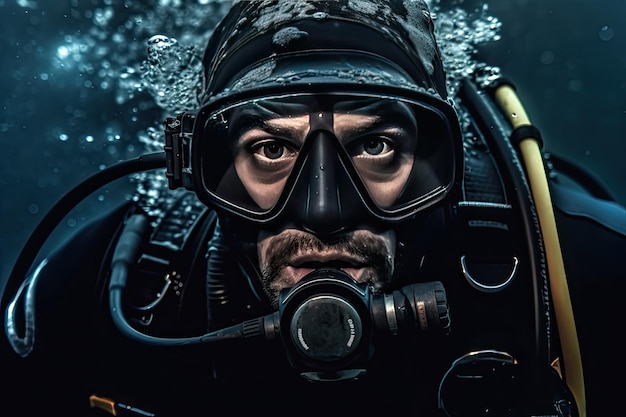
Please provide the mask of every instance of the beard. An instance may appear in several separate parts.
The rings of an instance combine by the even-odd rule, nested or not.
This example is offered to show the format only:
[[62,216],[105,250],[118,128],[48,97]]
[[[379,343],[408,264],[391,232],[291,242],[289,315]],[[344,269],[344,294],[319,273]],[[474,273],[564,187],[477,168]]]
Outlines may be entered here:
[[[261,284],[273,307],[277,308],[281,290],[295,284],[290,282],[285,271],[291,260],[302,254],[337,253],[354,260],[358,260],[359,268],[362,272],[359,276],[358,281],[369,285],[375,292],[379,291],[390,282],[394,267],[392,248],[387,243],[386,239],[380,235],[365,231],[358,231],[342,235],[332,240],[323,240],[311,234],[297,230],[287,230],[271,238],[265,254],[259,259],[264,259],[261,269]],[[354,265],[346,265],[345,261],[332,261],[307,262],[304,266],[311,269],[324,268],[350,269]]]

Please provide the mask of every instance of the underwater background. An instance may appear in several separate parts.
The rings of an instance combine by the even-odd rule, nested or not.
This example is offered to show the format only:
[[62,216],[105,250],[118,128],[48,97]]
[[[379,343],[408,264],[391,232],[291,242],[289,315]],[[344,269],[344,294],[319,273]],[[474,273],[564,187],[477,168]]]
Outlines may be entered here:
[[[25,242],[49,209],[69,190],[94,173],[118,161],[158,149],[163,118],[194,106],[188,87],[198,81],[198,62],[196,58],[216,22],[228,8],[229,1],[193,0],[118,1],[114,0],[0,0],[0,193],[0,293]],[[450,42],[445,50],[452,68],[461,72],[479,63],[497,67],[514,82],[532,122],[542,130],[545,151],[582,167],[604,185],[619,204],[626,204],[626,47],[626,0],[545,0],[431,1],[441,43]],[[69,213],[51,237],[50,246],[91,219],[137,192],[138,180],[122,179],[97,191]]]

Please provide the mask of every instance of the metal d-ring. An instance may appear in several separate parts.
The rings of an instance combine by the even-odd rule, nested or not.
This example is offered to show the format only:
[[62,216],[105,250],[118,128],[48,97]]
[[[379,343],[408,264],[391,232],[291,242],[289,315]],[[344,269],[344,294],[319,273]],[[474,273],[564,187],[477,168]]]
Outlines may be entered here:
[[495,285],[486,285],[481,283],[470,274],[465,258],[465,255],[462,255],[460,260],[463,274],[472,287],[480,291],[489,293],[496,292],[506,287],[510,283],[517,273],[519,262],[518,258],[515,256],[513,256],[513,266],[509,275],[504,281],[499,284]]

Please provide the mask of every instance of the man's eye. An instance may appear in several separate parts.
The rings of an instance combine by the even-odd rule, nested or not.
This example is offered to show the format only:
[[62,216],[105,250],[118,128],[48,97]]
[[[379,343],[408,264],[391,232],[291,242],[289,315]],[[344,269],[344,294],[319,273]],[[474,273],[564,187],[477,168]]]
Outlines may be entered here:
[[391,143],[387,140],[383,138],[379,137],[369,138],[365,140],[361,143],[360,149],[357,149],[357,154],[361,153],[373,156],[383,155],[394,150],[394,148]]
[[270,160],[276,160],[292,156],[294,154],[294,150],[290,147],[278,141],[271,139],[273,140],[262,140],[255,143],[250,147],[252,153],[258,158]]
[[390,145],[385,141],[380,138],[372,138],[367,140],[363,144],[363,151],[368,154],[373,155],[379,155],[383,153],[391,150]]
[[262,152],[264,156],[270,159],[277,159],[284,155],[285,147],[274,143],[271,144],[267,144],[262,146],[257,149],[258,152]]

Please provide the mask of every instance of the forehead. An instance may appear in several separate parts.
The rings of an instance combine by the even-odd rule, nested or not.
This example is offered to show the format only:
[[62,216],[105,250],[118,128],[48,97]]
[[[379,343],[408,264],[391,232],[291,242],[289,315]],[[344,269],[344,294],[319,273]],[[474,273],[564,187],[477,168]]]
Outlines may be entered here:
[[349,94],[291,94],[289,95],[271,96],[243,101],[217,111],[210,118],[217,124],[225,128],[229,139],[242,138],[246,132],[265,131],[271,134],[287,134],[293,137],[303,137],[313,130],[323,129],[332,130],[340,137],[373,130],[400,129],[407,132],[414,132],[423,121],[423,116],[416,104],[397,97],[389,97]]
[[[328,117],[328,113],[314,113],[316,112],[298,115],[280,115],[270,118],[265,121],[265,126],[277,129],[307,129],[313,124],[315,119],[324,117]],[[366,127],[374,124],[380,120],[380,115],[347,113],[334,112],[332,116],[332,123],[335,128]]]
[[316,123],[316,120],[332,117],[334,124],[343,123],[372,123],[378,120],[394,120],[406,122],[415,122],[415,115],[410,105],[399,100],[384,98],[356,98],[352,97],[346,98],[307,96],[263,99],[241,104],[230,113],[231,121],[239,120],[256,121],[264,124],[277,126],[284,125],[299,125],[308,122]]

